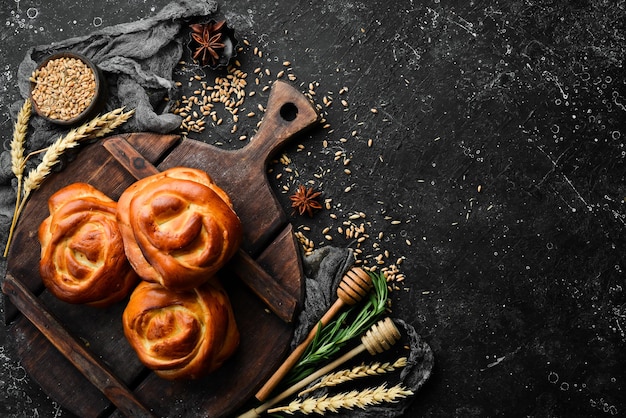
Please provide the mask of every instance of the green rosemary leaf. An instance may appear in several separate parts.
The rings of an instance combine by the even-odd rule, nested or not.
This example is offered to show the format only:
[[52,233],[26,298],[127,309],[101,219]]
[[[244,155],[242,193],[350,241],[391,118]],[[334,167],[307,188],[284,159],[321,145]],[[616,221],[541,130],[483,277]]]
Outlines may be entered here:
[[323,327],[319,326],[314,339],[309,345],[301,358],[291,371],[286,380],[286,384],[290,385],[308,376],[315,370],[318,363],[329,360],[349,342],[355,338],[359,337],[375,323],[386,309],[388,295],[386,279],[382,273],[374,272],[368,272],[372,279],[373,289],[365,303],[355,305],[343,312],[335,319]]

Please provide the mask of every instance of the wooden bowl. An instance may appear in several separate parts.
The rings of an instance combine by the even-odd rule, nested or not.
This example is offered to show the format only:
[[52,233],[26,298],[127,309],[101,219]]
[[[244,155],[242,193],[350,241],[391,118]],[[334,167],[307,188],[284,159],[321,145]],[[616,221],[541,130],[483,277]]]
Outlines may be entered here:
[[[32,105],[36,113],[43,118],[55,124],[68,126],[77,125],[93,117],[102,110],[106,99],[105,81],[100,70],[92,61],[80,54],[67,51],[50,55],[41,62],[31,76],[30,95]],[[76,84],[77,80],[70,70],[61,71],[51,70],[49,66],[55,64],[59,66],[64,63],[74,63],[73,70],[80,70],[84,76],[92,79],[94,84],[88,89],[83,89]],[[51,94],[36,88],[39,82],[45,90],[46,84],[50,84]],[[49,103],[42,103],[47,98],[51,98]],[[80,61],[84,65],[80,65],[71,59]],[[67,113],[59,114],[64,107]],[[51,80],[56,76],[61,79]]]

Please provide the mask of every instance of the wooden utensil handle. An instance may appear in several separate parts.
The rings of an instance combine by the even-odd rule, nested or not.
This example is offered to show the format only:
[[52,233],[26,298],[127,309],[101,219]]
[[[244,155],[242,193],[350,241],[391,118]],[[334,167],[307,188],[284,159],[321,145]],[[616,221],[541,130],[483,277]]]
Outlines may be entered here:
[[159,170],[149,162],[129,143],[122,136],[114,136],[104,141],[103,144],[104,148],[137,180],[159,173]]
[[258,418],[264,412],[280,401],[297,392],[305,387],[312,382],[330,372],[350,359],[367,350],[364,345],[360,344],[339,358],[313,373],[278,395],[258,407],[254,408],[243,414],[238,416],[237,418]]
[[315,337],[319,326],[326,326],[345,304],[341,299],[337,299],[307,336],[293,351],[256,394],[255,396],[259,401],[263,401],[268,398],[279,383],[295,365],[303,355],[308,346]]

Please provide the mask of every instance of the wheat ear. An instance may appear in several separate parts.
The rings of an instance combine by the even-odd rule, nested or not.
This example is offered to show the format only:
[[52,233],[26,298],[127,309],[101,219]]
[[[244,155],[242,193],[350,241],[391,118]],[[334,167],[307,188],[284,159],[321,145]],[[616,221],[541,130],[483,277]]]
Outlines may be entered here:
[[124,112],[124,107],[121,107],[103,115],[99,118],[94,119],[95,123],[97,126],[93,135],[93,137],[102,137],[114,131],[118,127],[125,123],[134,115],[135,111],[134,108],[127,112]]
[[342,370],[325,375],[319,382],[303,391],[298,394],[299,397],[323,387],[333,387],[349,381],[361,378],[385,374],[406,366],[407,362],[407,357],[401,357],[393,363],[387,362],[383,363],[375,362],[368,365],[363,364],[349,369]]
[[385,384],[376,387],[367,389],[360,391],[353,391],[332,396],[325,395],[318,398],[309,398],[302,400],[298,399],[285,406],[269,409],[268,413],[284,412],[289,414],[300,413],[307,415],[313,413],[323,415],[328,412],[337,412],[341,409],[347,409],[351,410],[355,408],[365,409],[368,406],[375,405],[383,403],[396,402],[400,399],[413,395],[413,392],[400,385],[396,385],[390,388]]
[[[13,217],[10,228],[10,232],[14,229],[22,194],[22,180],[26,162],[25,149],[26,135],[30,118],[32,111],[32,103],[28,97],[18,113],[14,128],[11,144],[11,167],[13,172],[17,179],[17,185],[16,198]],[[6,257],[6,248],[8,248],[8,241],[3,255]]]
[[60,137],[51,145],[47,149],[42,158],[42,160],[35,169],[32,169],[24,180],[23,191],[23,195],[14,215],[5,250],[4,255],[6,257],[15,226],[20,215],[31,193],[39,188],[47,176],[51,173],[52,169],[59,161],[64,152],[79,145],[82,140],[89,138],[94,138],[103,136],[111,132],[124,123],[134,114],[134,110],[124,113],[122,107],[97,117],[84,124],[77,128],[72,129],[64,136]]
[[12,171],[17,179],[17,187],[15,211],[17,210],[21,196],[21,191],[22,179],[26,163],[25,150],[26,135],[30,118],[32,111],[32,102],[27,98],[24,103],[18,114],[14,129],[11,145],[11,163]]
[[41,161],[37,167],[30,171],[24,182],[24,191],[25,195],[39,188],[43,181],[50,173],[52,169],[59,161],[64,152],[79,145],[81,141],[87,138],[101,137],[109,133],[127,121],[133,114],[134,110],[124,113],[121,107],[110,112],[97,117],[75,129],[70,130],[65,136],[58,139],[47,149]]
[[[122,112],[123,108],[120,108],[104,115],[101,119],[95,120],[91,126],[84,126],[84,133],[93,138],[98,138],[106,135],[114,131],[119,126],[124,123],[134,114],[134,110],[124,113]],[[25,157],[25,162],[35,155],[46,152],[48,148],[37,150],[30,153]]]
[[[20,180],[23,175],[25,164],[25,157],[24,155],[27,129],[32,110],[32,105],[30,99],[26,99],[23,105],[18,113],[16,122],[14,127],[13,136],[11,144],[11,154],[12,170],[15,176]],[[18,180],[18,186],[20,182]]]
[[101,137],[111,132],[116,128],[127,121],[133,114],[134,110],[124,113],[121,107],[110,112],[97,117],[75,129],[70,130],[65,136],[58,139],[51,145],[47,149],[41,161],[37,167],[30,171],[24,182],[24,193],[27,194],[39,188],[44,179],[48,176],[52,169],[59,161],[64,152],[79,145],[82,140],[89,138]]

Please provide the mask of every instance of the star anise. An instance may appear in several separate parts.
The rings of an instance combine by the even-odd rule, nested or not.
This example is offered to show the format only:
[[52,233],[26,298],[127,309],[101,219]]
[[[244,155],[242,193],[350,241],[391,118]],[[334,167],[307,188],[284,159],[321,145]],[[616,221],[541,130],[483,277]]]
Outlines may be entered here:
[[322,205],[315,199],[320,196],[322,192],[315,192],[313,188],[307,188],[301,184],[297,190],[290,198],[292,202],[292,206],[301,216],[306,212],[311,218],[313,215],[313,211],[316,209],[321,209]]
[[204,24],[191,24],[190,27],[193,31],[191,35],[194,41],[198,43],[198,46],[193,54],[193,58],[198,60],[199,59],[202,65],[208,65],[209,61],[214,66],[219,60],[219,55],[218,50],[222,49],[226,46],[222,41],[223,34],[221,31],[225,24],[225,20],[218,22],[211,22]]

